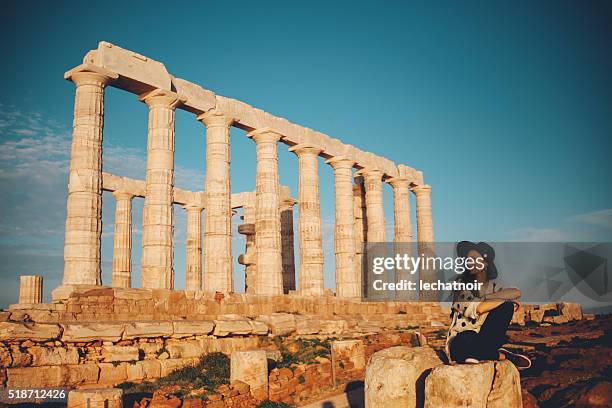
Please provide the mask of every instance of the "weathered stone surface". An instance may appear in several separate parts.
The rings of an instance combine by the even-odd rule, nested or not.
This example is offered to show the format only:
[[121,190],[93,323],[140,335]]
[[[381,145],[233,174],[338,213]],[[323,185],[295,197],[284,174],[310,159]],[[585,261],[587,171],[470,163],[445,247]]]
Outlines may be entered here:
[[125,339],[143,338],[166,337],[172,336],[174,330],[172,322],[166,321],[141,321],[139,322],[134,322],[126,324],[124,336]]
[[139,360],[139,348],[132,346],[104,346],[102,350],[102,356],[105,362],[122,362],[135,361]]
[[267,315],[262,315],[257,318],[257,320],[263,322],[268,325],[273,335],[286,335],[291,333],[296,330],[296,324],[295,315],[286,313],[274,313]]
[[580,304],[574,303],[567,303],[566,302],[558,304],[560,314],[565,317],[569,320],[581,320],[583,317],[582,308]]
[[268,326],[264,323],[263,322],[250,320],[249,323],[250,324],[252,329],[252,333],[258,335],[264,335],[268,334],[269,330]]
[[442,365],[434,368],[425,380],[425,408],[454,407],[495,408],[522,408],[522,401],[519,372],[511,362],[505,360],[476,364]]
[[70,386],[74,386],[95,384],[98,382],[100,374],[100,370],[97,364],[90,364],[68,365],[63,367],[65,371],[66,378],[65,383]]
[[199,340],[181,340],[179,341],[169,341],[166,345],[170,358],[174,359],[183,358],[189,358],[200,357],[206,351]]
[[354,365],[354,369],[361,369],[365,368],[365,350],[363,340],[343,340],[341,341],[332,341],[331,346],[332,352],[336,361],[343,360],[350,360]]
[[59,387],[64,385],[66,376],[65,371],[61,366],[46,366],[42,367],[7,368],[7,379],[6,388],[22,388],[45,387]]
[[252,326],[248,320],[244,319],[230,320],[225,319],[221,320],[215,320],[215,327],[212,335],[219,336],[226,336],[230,334],[234,334],[241,335],[250,334],[252,330]]
[[213,331],[214,327],[214,322],[210,321],[173,321],[173,333],[172,337],[176,338],[180,338],[189,337],[195,335],[205,335],[209,334]]
[[301,316],[297,315],[299,316],[295,316],[296,326],[296,332],[298,335],[317,334],[321,329],[321,325],[319,319],[309,316]]
[[150,380],[159,378],[161,374],[161,363],[156,360],[144,360],[142,361],[138,361],[134,364],[128,364],[127,369],[127,381],[133,381]]
[[63,330],[62,340],[68,342],[87,342],[96,340],[116,342],[120,340],[124,331],[124,324],[120,323],[113,323],[109,322],[101,323],[89,322],[91,323],[74,323],[62,324]]
[[412,347],[398,346],[382,350],[372,355],[367,365],[365,377],[365,400],[367,408],[412,407],[422,406],[423,401],[424,377],[430,369],[441,364],[441,360],[434,350],[428,347]]
[[253,396],[258,400],[264,400],[268,398],[268,370],[266,354],[265,350],[252,350],[250,351],[234,351],[231,355],[231,365],[230,376],[232,382],[239,380],[249,384]]
[[128,363],[122,362],[117,364],[115,363],[99,363],[98,366],[100,369],[100,384],[110,385],[114,385],[126,381],[127,377],[127,369]]
[[41,341],[54,340],[59,338],[61,333],[61,329],[59,325],[51,324],[25,323],[11,322],[0,322],[0,341],[13,340],[28,340]]
[[73,347],[32,347],[28,349],[28,353],[32,355],[32,366],[58,365],[77,364],[79,363],[79,356],[78,349]]
[[68,395],[68,399],[67,408],[81,408],[85,407],[90,408],[123,408],[123,390],[115,388],[101,388],[99,389],[87,389],[71,390]]

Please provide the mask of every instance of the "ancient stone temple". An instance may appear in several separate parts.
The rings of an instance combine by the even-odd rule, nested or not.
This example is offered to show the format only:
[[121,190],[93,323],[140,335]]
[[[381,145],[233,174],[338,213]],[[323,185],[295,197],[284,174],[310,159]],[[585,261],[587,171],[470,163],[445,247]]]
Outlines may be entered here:
[[[430,191],[420,172],[230,98],[221,96],[183,79],[172,76],[162,63],[102,41],[96,49],[87,53],[82,63],[64,74],[76,86],[65,238],[63,283],[52,291],[52,303],[42,303],[43,284],[41,276],[22,276],[19,303],[0,313],[0,387],[73,387],[90,389],[158,379],[210,352],[230,353],[259,348],[273,337],[312,336],[342,338],[381,335],[380,346],[418,338],[415,334],[385,338],[383,331],[443,326],[446,314],[438,303],[398,301],[370,302],[361,301],[363,245],[367,242],[412,242],[410,192],[415,193],[418,244],[433,242]],[[134,103],[145,103],[149,110],[146,172],[140,180],[103,172],[104,93],[108,85],[135,94]],[[202,137],[206,144],[205,183],[202,191],[187,191],[174,184],[175,122],[176,108],[188,111],[202,124]],[[335,192],[335,255],[336,291],[325,289],[318,167],[322,163],[333,168]],[[230,182],[230,127],[242,128],[256,146],[255,191],[234,192]],[[113,200],[105,200],[104,205],[114,205],[115,217],[111,282],[101,282],[102,192],[111,192]],[[187,215],[185,271],[176,271],[173,262],[174,205],[179,204]],[[279,185],[278,151],[281,147],[293,152],[298,163],[298,190],[292,195],[288,187]],[[245,237],[246,247],[238,262],[243,270],[233,271],[232,246],[232,216],[242,208],[242,222],[237,231]],[[133,282],[132,230],[142,222],[141,283]],[[386,237],[383,195],[384,182],[393,188],[395,237]],[[115,394],[71,393],[73,401],[114,398]],[[143,220],[132,218],[132,206],[135,199],[144,199]],[[246,293],[234,290],[234,273],[245,273]],[[175,274],[185,272],[186,290],[174,290]]]
[[[295,272],[299,274],[297,289],[300,295],[323,295],[323,256],[320,208],[318,158],[322,157],[334,172],[336,219],[335,242],[337,297],[358,298],[361,292],[359,256],[364,242],[383,242],[387,240],[383,200],[383,183],[389,183],[394,192],[395,242],[413,241],[409,192],[416,195],[417,239],[421,242],[433,242],[433,233],[429,186],[424,184],[422,172],[367,152],[316,131],[290,122],[236,100],[218,95],[186,80],[172,76],[162,63],[102,41],[97,49],[86,53],[82,64],[66,72],[65,78],[75,83],[74,124],[68,190],[63,286],[54,292],[56,299],[66,295],[74,285],[101,285],[100,251],[102,191],[111,191],[115,197],[116,213],[112,278],[112,287],[130,287],[133,283],[131,277],[131,204],[134,197],[144,197],[141,286],[150,289],[174,289],[173,244],[173,203],[182,205],[188,217],[186,289],[229,294],[234,291],[233,276],[231,219],[233,209],[244,207],[245,223],[241,230],[247,235],[247,250],[243,260],[247,270],[248,292],[261,295],[277,295],[296,289]],[[146,176],[142,180],[134,180],[103,172],[102,144],[104,121],[104,92],[109,85],[134,94],[149,110]],[[187,110],[203,125],[202,134],[206,144],[206,173],[204,189],[199,192],[184,191],[174,185],[175,109]],[[230,129],[232,125],[245,130],[256,146],[256,192],[232,193],[230,182]],[[297,202],[278,183],[278,151],[283,145],[296,155],[299,165]],[[293,264],[292,210],[295,203],[298,217],[299,266]]]

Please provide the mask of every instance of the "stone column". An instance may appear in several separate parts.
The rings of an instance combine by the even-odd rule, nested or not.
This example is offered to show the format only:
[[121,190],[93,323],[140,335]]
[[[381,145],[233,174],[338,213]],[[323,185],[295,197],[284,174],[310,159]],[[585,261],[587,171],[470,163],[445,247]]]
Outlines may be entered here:
[[431,194],[431,186],[427,185],[419,185],[413,187],[412,190],[416,197],[417,235],[419,243],[434,243],[434,237],[432,217],[431,200],[430,196]]
[[[355,272],[361,279],[363,276],[362,265],[363,261],[364,245],[367,241],[367,217],[365,199],[365,189],[362,176],[358,176],[354,178],[355,184],[353,184],[353,200],[354,206],[355,228]],[[362,289],[360,286],[360,293]]]
[[300,257],[299,290],[300,294],[319,296],[323,294],[324,285],[323,278],[323,256],[319,189],[318,166],[318,154],[323,150],[304,144],[299,144],[288,149],[298,156],[299,166],[299,189],[298,193],[299,213],[299,237]]
[[[412,244],[412,230],[410,208],[410,198],[409,194],[410,188],[410,179],[406,177],[394,177],[386,181],[392,186],[394,195],[394,219],[395,235],[394,237],[396,254],[404,254],[413,255]],[[396,283],[405,280],[417,283],[416,275],[404,269],[396,269],[395,274]],[[411,301],[416,300],[416,291],[397,291],[395,294],[397,300],[406,301]]]
[[335,157],[326,161],[334,170],[335,202],[335,233],[336,281],[336,296],[340,297],[357,298],[361,296],[361,274],[357,272],[355,260],[356,256],[355,217],[353,194],[353,166],[356,162],[343,157]]
[[255,222],[256,256],[257,269],[255,287],[255,293],[263,295],[278,295],[283,293],[282,282],[281,228],[280,209],[280,202],[278,164],[278,149],[277,144],[282,136],[268,128],[263,128],[248,133],[247,136],[253,139],[256,144],[256,199]]
[[116,200],[115,220],[114,233],[114,245],[112,267],[112,287],[118,287],[127,288],[131,287],[131,262],[132,240],[132,202],[133,194],[127,192],[115,191],[112,193]]
[[242,220],[245,222],[238,227],[238,232],[246,236],[246,240],[245,253],[240,255],[238,261],[240,264],[245,265],[245,292],[249,294],[255,294],[255,279],[257,267],[256,263],[255,228],[255,206],[256,200],[254,192],[244,193],[243,204],[243,213]]
[[104,104],[104,89],[107,84],[118,77],[115,73],[89,65],[82,65],[66,72],[65,78],[73,81],[76,85],[68,193],[64,253],[64,284],[80,284],[101,285],[100,249],[101,245],[102,175],[102,151]]
[[362,169],[359,173],[363,175],[365,188],[365,196],[367,216],[368,242],[381,243],[386,241],[386,230],[383,198],[382,181],[383,172],[378,169]]
[[206,125],[206,167],[205,180],[206,208],[204,212],[204,291],[213,292],[217,291],[225,293],[233,292],[233,272],[231,218],[232,217],[230,175],[230,129],[233,119],[215,110],[211,110],[197,117]]
[[293,207],[297,202],[290,197],[281,200],[281,242],[282,248],[283,278],[283,293],[287,294],[290,290],[292,291],[296,289],[295,274],[294,243],[293,209]]
[[[413,186],[412,190],[416,197],[417,236],[419,254],[423,254],[427,258],[435,255],[434,235],[433,230],[432,215],[430,195],[431,193],[431,186],[422,184],[424,185]],[[431,283],[437,281],[437,271],[434,269],[420,268],[420,278],[423,282],[427,282]],[[420,300],[425,301],[440,301],[438,292],[431,291],[427,291],[419,295]]]
[[41,303],[42,301],[43,280],[42,276],[32,275],[21,275],[20,278],[19,299],[18,302],[20,304],[28,304]]
[[412,228],[410,216],[410,200],[409,196],[410,186],[410,182],[408,178],[404,177],[395,177],[386,181],[393,187],[394,199],[394,209],[395,231],[395,242],[412,242]]
[[202,290],[202,207],[195,205],[185,205],[184,207],[187,213],[186,252],[186,282],[185,289],[191,291]]
[[176,93],[157,89],[141,96],[140,100],[146,103],[149,109],[146,184],[146,191],[143,212],[143,217],[141,287],[146,288],[159,288],[172,289],[174,284],[173,257],[173,199],[174,177],[174,144],[175,108],[181,101]]

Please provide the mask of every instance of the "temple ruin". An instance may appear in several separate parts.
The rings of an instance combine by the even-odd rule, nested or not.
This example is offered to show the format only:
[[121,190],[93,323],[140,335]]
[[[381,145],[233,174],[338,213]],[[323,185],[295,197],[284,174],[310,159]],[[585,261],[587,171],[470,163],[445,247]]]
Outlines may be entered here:
[[[259,295],[279,295],[296,289],[295,273],[299,272],[298,295],[323,295],[323,258],[319,187],[318,156],[334,170],[335,214],[336,297],[358,299],[361,295],[361,253],[364,242],[387,242],[383,201],[383,183],[391,184],[394,194],[395,242],[412,242],[409,191],[416,195],[417,240],[423,243],[434,242],[430,198],[431,186],[424,184],[422,172],[357,148],[319,132],[290,122],[237,100],[221,96],[183,79],[170,75],[162,63],[102,41],[97,49],[86,53],[82,64],[65,73],[65,77],[76,85],[65,238],[63,286],[55,290],[53,299],[61,299],[76,285],[101,286],[101,238],[102,191],[111,191],[117,202],[111,287],[131,288],[131,202],[134,197],[143,197],[141,287],[145,289],[174,289],[173,246],[173,203],[182,205],[188,217],[187,242],[186,291],[234,293],[232,251],[231,209],[244,207],[244,222],[240,230],[247,235],[247,249],[241,260],[247,271],[247,292]],[[149,107],[146,180],[133,180],[103,172],[102,144],[104,120],[104,92],[109,85],[134,94]],[[205,186],[202,192],[184,191],[174,185],[175,109],[185,109],[204,125],[206,152]],[[254,193],[232,194],[230,183],[230,129],[232,125],[245,130],[256,146],[256,189]],[[296,155],[299,163],[299,186],[297,202],[279,185],[278,166],[279,141]],[[292,211],[294,203],[298,211],[299,266],[294,266]],[[205,236],[201,241],[202,222]]]

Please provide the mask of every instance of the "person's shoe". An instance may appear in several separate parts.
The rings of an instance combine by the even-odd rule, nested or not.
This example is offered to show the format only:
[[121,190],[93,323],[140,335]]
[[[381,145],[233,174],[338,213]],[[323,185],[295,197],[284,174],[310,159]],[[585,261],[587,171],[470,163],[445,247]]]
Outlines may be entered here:
[[525,370],[531,367],[532,364],[530,359],[526,356],[518,353],[514,353],[504,348],[500,348],[499,351],[510,361],[516,366],[518,370]]
[[466,358],[465,361],[466,364],[479,364],[479,360],[478,360],[474,358]]

